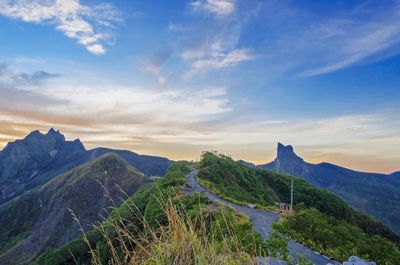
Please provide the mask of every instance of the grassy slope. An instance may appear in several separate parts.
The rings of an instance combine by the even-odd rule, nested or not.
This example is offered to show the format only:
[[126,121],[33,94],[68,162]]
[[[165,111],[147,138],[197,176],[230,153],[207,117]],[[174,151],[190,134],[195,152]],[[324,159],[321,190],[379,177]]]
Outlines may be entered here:
[[[51,216],[41,216],[53,214],[56,210],[60,210],[58,206],[54,208],[53,204],[59,200],[65,199],[63,207],[66,212],[68,207],[73,209],[82,219],[95,221],[99,219],[97,211],[92,211],[91,208],[95,208],[93,204],[103,194],[102,190],[86,188],[95,180],[101,183],[117,183],[120,187],[129,188],[130,192],[144,183],[144,175],[115,154],[109,153],[93,161],[82,165],[53,179],[41,187],[30,191],[16,198],[0,207],[0,224],[2,228],[0,234],[0,255],[6,255],[16,248],[35,231],[33,229],[40,229],[39,220],[43,222]],[[70,218],[63,218],[61,221],[55,217],[52,221],[57,222],[62,225],[64,229],[55,230],[45,229],[47,234],[43,234],[43,237],[55,237],[60,238],[63,234],[63,230],[70,227]],[[120,192],[109,191],[113,194],[119,194]]]
[[[268,254],[268,244],[262,241],[261,237],[253,232],[250,220],[246,217],[237,214],[231,209],[210,204],[206,197],[199,195],[185,196],[181,187],[187,183],[183,176],[189,173],[185,163],[174,163],[170,167],[165,177],[154,184],[143,188],[128,199],[120,206],[114,210],[101,226],[86,233],[86,237],[82,236],[61,248],[49,250],[38,258],[35,264],[48,264],[55,265],[59,264],[84,263],[105,264],[113,258],[114,264],[124,264],[116,262],[119,258],[140,259],[140,264],[170,264],[175,256],[191,260],[176,264],[199,264],[200,260],[193,260],[193,258],[200,257],[206,258],[208,263],[213,264],[219,259],[225,260],[246,258]],[[170,215],[169,205],[179,214]],[[143,248],[149,250],[144,253],[140,249],[141,244],[147,246]],[[183,236],[188,228],[190,237]],[[277,239],[275,243],[279,242],[282,247],[282,239]],[[176,241],[176,235],[182,235],[180,239]],[[154,260],[157,256],[160,260]],[[178,222],[179,226],[173,225]]]
[[[203,155],[199,165],[200,170],[199,175],[200,180],[212,186],[219,194],[228,199],[232,198],[234,202],[240,202],[243,204],[251,203],[263,206],[272,206],[276,201],[286,202],[290,202],[290,186],[291,176],[284,175],[255,168],[251,168],[241,165],[230,158],[223,155],[219,155],[214,153],[206,152]],[[344,222],[362,234],[359,238],[365,239],[369,244],[373,244],[378,248],[380,243],[391,244],[386,238],[399,243],[399,238],[386,226],[366,215],[355,211],[342,200],[330,192],[316,188],[305,181],[298,178],[294,178],[294,188],[295,186],[294,198],[295,204],[300,204],[305,208],[314,208],[329,219],[335,220],[331,223],[335,226],[336,222]],[[367,254],[371,257],[378,258],[377,254],[370,250]],[[379,240],[369,240],[369,236],[379,237]],[[335,236],[340,237],[336,230],[332,230]],[[299,227],[293,226],[292,228],[300,231]],[[327,239],[334,241],[334,237]]]

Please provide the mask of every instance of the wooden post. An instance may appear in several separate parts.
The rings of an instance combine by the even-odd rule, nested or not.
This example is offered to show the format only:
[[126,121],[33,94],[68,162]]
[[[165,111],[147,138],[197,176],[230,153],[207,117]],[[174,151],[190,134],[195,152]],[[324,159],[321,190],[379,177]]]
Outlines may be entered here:
[[293,211],[293,178],[292,176],[291,183],[291,200],[290,207],[290,211]]

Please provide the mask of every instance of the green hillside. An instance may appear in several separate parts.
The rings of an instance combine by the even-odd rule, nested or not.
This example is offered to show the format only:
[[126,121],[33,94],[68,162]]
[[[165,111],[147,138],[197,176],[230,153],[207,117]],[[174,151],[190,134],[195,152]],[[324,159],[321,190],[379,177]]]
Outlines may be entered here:
[[249,264],[255,256],[265,256],[278,252],[285,253],[286,242],[282,237],[275,238],[273,243],[263,242],[260,236],[252,231],[252,224],[247,217],[235,213],[232,209],[210,203],[207,198],[199,194],[189,196],[181,189],[186,183],[184,176],[189,172],[185,163],[174,163],[170,167],[165,177],[143,188],[128,199],[120,206],[114,209],[108,218],[101,225],[63,247],[47,251],[34,262],[39,265],[75,264],[126,264],[126,260],[135,261],[140,264]]
[[[382,254],[371,250],[375,247],[386,246],[394,250],[390,253],[384,252],[400,261],[399,248],[393,242],[400,242],[399,237],[386,226],[363,213],[357,212],[336,196],[329,192],[315,187],[303,180],[294,177],[294,203],[298,208],[313,209],[318,212],[317,216],[327,219],[332,227],[328,227],[327,223],[321,223],[319,229],[328,229],[333,236],[322,239],[327,243],[321,245],[315,237],[306,237],[300,227],[296,225],[285,225],[286,228],[298,234],[297,238],[310,245],[319,244],[319,249],[328,254],[332,254],[329,248],[334,244],[335,240],[344,237],[338,232],[341,224],[346,224],[347,232],[357,231],[353,238],[345,236],[341,246],[352,246],[352,240],[358,239],[368,241],[361,243],[370,245],[370,249],[365,249],[354,254],[367,258],[375,259],[380,265],[385,258]],[[290,184],[292,177],[256,168],[250,168],[239,163],[224,155],[210,152],[204,152],[198,166],[200,170],[199,174],[200,182],[210,187],[219,195],[226,199],[244,204],[254,204],[260,207],[273,207],[276,202],[290,202]],[[341,260],[345,255],[344,250],[336,249],[336,256]],[[284,224],[291,224],[295,218],[288,218]],[[357,246],[360,250],[362,246]]]
[[[109,153],[55,178],[39,188],[34,189],[0,206],[0,225],[1,229],[0,236],[0,264],[29,264],[32,259],[49,247],[59,247],[80,235],[80,228],[87,230],[95,223],[101,221],[103,216],[107,216],[106,208],[115,205],[119,205],[124,197],[134,192],[147,181],[145,175],[134,168],[116,154]],[[71,215],[70,210],[74,212],[81,224],[81,228]]]

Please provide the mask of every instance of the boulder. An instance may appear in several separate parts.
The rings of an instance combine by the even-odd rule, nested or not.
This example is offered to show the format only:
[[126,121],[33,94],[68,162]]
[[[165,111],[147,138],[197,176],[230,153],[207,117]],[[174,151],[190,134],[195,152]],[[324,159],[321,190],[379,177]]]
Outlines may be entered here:
[[347,262],[343,262],[343,265],[376,265],[376,263],[374,262],[367,261],[360,258],[356,256],[351,256],[348,260]]

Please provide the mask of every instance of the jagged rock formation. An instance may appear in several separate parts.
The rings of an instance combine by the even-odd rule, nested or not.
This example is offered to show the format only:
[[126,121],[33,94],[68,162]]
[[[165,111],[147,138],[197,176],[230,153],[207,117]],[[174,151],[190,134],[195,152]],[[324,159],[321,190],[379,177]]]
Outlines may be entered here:
[[81,234],[78,224],[71,215],[69,208],[76,214],[83,229],[87,230],[107,216],[111,206],[118,205],[126,195],[130,195],[147,181],[144,174],[134,168],[116,154],[109,153],[93,161],[89,162],[51,180],[43,186],[32,190],[0,206],[0,264],[27,264],[46,248],[61,246],[75,238]]
[[74,141],[66,141],[64,136],[54,129],[50,129],[47,134],[43,134],[38,131],[33,131],[22,140],[18,140],[10,143],[0,152],[0,204],[24,192],[24,191],[43,183],[55,176],[84,162],[84,155],[86,151],[83,145],[78,139]]
[[164,175],[170,163],[169,159],[159,157],[139,155],[130,151],[120,150],[116,150],[105,148],[98,148],[87,151],[79,139],[72,141],[67,141],[63,135],[58,131],[51,129],[45,134],[38,131],[32,132],[22,140],[17,140],[8,144],[0,153],[0,205],[5,202],[33,188],[45,183],[52,178],[88,161],[95,159],[103,154],[113,152],[118,154],[135,167],[147,175]]
[[324,188],[331,191],[343,199],[356,209],[363,210],[386,224],[400,234],[400,205],[399,201],[400,195],[400,182],[397,173],[390,175],[360,172],[352,170],[329,163],[312,164],[305,161],[295,153],[293,147],[289,145],[288,146],[278,143],[277,156],[273,162],[258,166],[262,168],[301,177],[317,187]]

